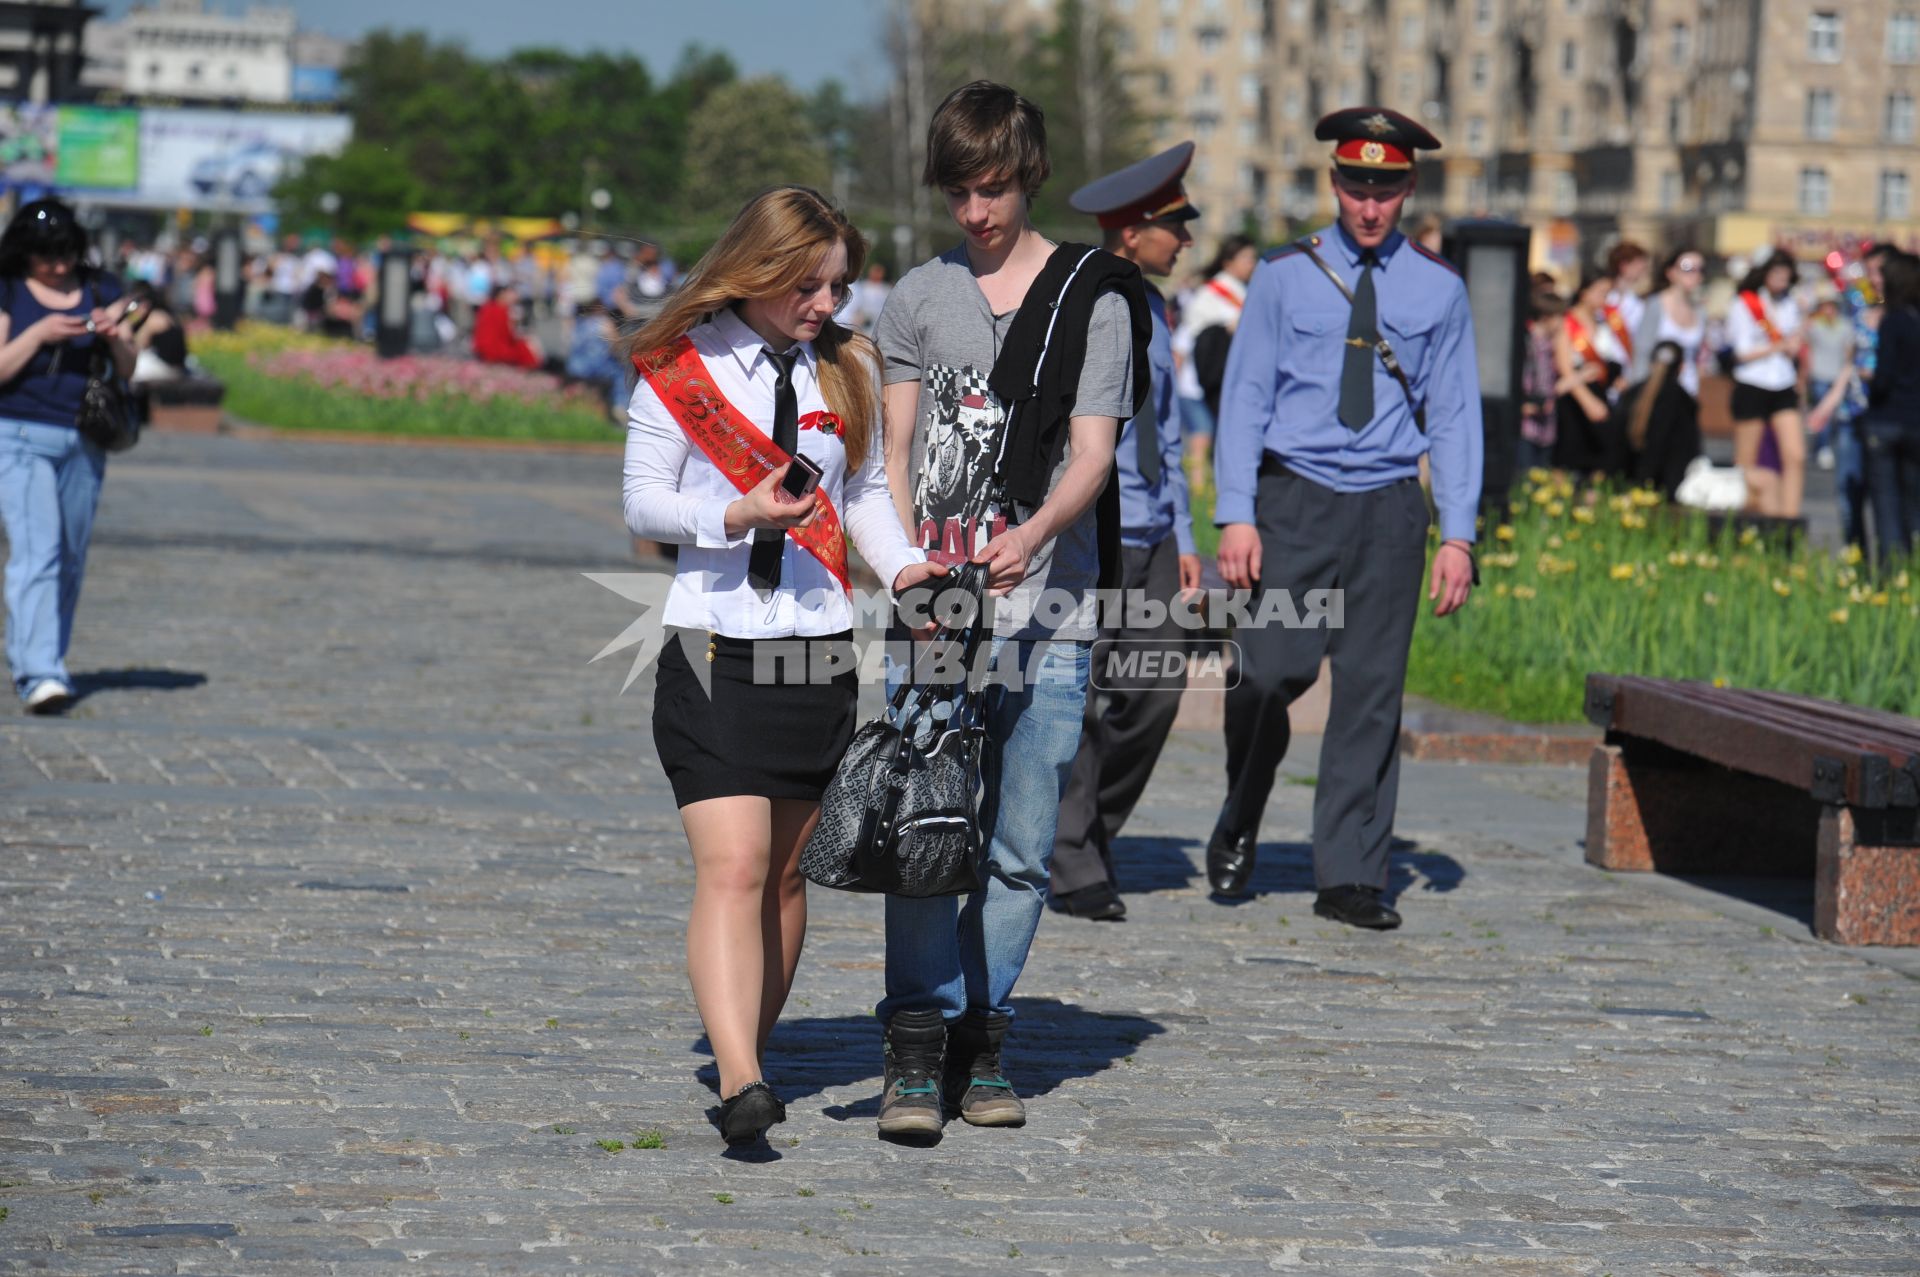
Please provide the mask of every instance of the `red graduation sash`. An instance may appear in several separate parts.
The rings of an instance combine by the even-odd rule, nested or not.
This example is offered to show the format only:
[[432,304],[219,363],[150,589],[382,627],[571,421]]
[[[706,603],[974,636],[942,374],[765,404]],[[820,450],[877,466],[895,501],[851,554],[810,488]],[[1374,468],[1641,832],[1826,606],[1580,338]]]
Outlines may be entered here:
[[1564,323],[1571,345],[1584,362],[1602,366],[1606,361],[1601,358],[1595,348],[1584,325],[1573,311],[1569,310],[1566,314]]
[[1208,282],[1207,289],[1222,298],[1238,310],[1244,307],[1244,300],[1216,278]]
[[1759,323],[1771,341],[1778,342],[1783,339],[1772,319],[1766,304],[1756,291],[1743,291],[1740,295],[1741,300],[1755,321]]
[[1604,307],[1604,317],[1605,321],[1618,340],[1625,355],[1630,360],[1633,354],[1634,344],[1623,315],[1617,305],[1609,304]]
[[[684,336],[671,345],[634,357],[633,364],[686,434],[741,493],[747,493],[791,458],[722,396],[690,339]],[[850,594],[845,535],[837,513],[824,489],[815,489],[818,512],[810,526],[789,528],[786,533],[816,558]]]

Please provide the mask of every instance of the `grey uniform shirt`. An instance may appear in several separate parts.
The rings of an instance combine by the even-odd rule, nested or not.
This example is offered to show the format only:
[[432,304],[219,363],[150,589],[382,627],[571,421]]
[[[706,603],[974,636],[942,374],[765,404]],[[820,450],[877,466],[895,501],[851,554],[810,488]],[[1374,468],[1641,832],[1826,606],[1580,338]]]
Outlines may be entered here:
[[[1006,527],[1005,515],[988,509],[988,497],[1005,411],[987,381],[1016,311],[994,316],[968,265],[963,245],[908,272],[890,294],[877,327],[885,383],[920,382],[907,478],[916,529],[911,540],[937,562],[962,563]],[[1033,554],[1025,580],[995,608],[996,630],[1011,637],[1089,640],[1097,635],[1089,604],[1099,571],[1096,506],[1091,504],[1081,517]],[[1132,338],[1125,300],[1110,292],[1096,301],[1090,322],[1085,360],[1071,416],[1132,417]],[[1070,444],[1047,483],[1050,497],[1072,457]],[[1041,607],[1043,591],[1048,604],[1069,597],[1077,604],[1063,618],[1056,606]]]

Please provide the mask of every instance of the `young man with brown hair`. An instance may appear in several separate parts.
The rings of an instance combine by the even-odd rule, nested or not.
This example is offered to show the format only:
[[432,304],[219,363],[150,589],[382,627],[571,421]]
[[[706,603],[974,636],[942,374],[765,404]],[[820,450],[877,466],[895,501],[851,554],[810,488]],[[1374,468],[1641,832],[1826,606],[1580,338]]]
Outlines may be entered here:
[[[886,1032],[886,1071],[879,1126],[885,1137],[937,1137],[948,1105],[974,1125],[1019,1125],[1025,1109],[1000,1069],[1000,1050],[1012,1018],[1011,996],[1045,905],[1060,798],[1079,742],[1094,627],[1091,595],[1103,568],[1102,540],[1118,541],[1117,495],[1109,495],[1117,427],[1139,407],[1135,370],[1145,364],[1146,298],[1137,268],[1095,249],[1047,242],[1028,219],[1029,201],[1050,174],[1043,113],[1007,86],[978,80],[950,93],[930,122],[924,182],[942,193],[964,242],[905,274],[889,297],[876,331],[884,363],[887,471],[896,503],[914,542],[940,562],[984,562],[996,603],[982,770],[981,837],[987,848],[982,887],[964,898],[887,899],[886,995],[878,1010]],[[1022,308],[1031,289],[1043,304]]]

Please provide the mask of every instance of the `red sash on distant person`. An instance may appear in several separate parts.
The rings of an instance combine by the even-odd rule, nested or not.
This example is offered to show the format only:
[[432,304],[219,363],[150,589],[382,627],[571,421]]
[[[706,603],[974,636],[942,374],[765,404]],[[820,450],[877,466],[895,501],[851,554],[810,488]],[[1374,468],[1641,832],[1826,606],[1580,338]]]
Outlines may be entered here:
[[1619,342],[1627,360],[1632,360],[1634,343],[1623,315],[1617,305],[1606,304],[1603,311],[1604,320]]
[[1768,308],[1762,297],[1756,291],[1741,291],[1740,296],[1741,300],[1753,318],[1763,329],[1771,342],[1779,343],[1784,339],[1772,319]]
[[1225,300],[1237,310],[1242,309],[1244,305],[1244,299],[1234,293],[1234,291],[1215,278],[1207,283],[1207,289]]
[[1606,362],[1598,353],[1586,328],[1575,312],[1569,310],[1565,316],[1565,327],[1570,343],[1584,363],[1603,367]]
[[[722,396],[690,339],[682,337],[676,343],[634,358],[634,365],[687,435],[740,492],[747,493],[791,458]],[[845,535],[837,512],[823,489],[815,490],[818,512],[809,526],[788,528],[787,533],[818,560],[850,595]]]

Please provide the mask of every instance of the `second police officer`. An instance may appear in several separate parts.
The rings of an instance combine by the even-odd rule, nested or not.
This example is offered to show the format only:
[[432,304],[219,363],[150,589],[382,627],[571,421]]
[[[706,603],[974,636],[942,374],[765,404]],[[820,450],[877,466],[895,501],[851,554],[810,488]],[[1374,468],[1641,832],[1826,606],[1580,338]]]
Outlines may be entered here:
[[1477,366],[1466,291],[1452,266],[1397,231],[1401,210],[1414,188],[1413,153],[1441,145],[1427,129],[1394,111],[1361,106],[1334,112],[1317,122],[1316,138],[1334,143],[1331,182],[1340,213],[1335,225],[1273,252],[1255,272],[1227,366],[1215,452],[1221,575],[1235,588],[1290,592],[1298,609],[1307,591],[1341,590],[1340,625],[1242,627],[1236,632],[1243,672],[1226,700],[1228,795],[1206,850],[1209,883],[1220,896],[1248,894],[1263,811],[1290,738],[1288,705],[1316,681],[1323,655],[1331,660],[1332,692],[1315,793],[1312,839],[1318,914],[1359,928],[1390,929],[1401,917],[1383,898],[1397,797],[1401,697],[1429,537],[1429,511],[1418,471],[1426,453],[1441,532],[1427,595],[1442,616],[1462,607],[1471,589],[1483,445]]
[[[1120,502],[1122,608],[1105,618],[1093,651],[1088,698],[1080,746],[1061,805],[1052,862],[1051,902],[1057,910],[1083,918],[1118,920],[1126,914],[1113,871],[1111,843],[1142,794],[1174,721],[1185,684],[1183,635],[1170,604],[1178,592],[1199,588],[1202,567],[1193,538],[1179,424],[1174,408],[1173,356],[1164,298],[1149,285],[1151,389],[1145,406],[1121,428],[1114,462]],[[1201,214],[1188,200],[1182,181],[1195,151],[1190,140],[1083,186],[1068,201],[1075,210],[1097,217],[1106,250],[1136,264],[1144,275],[1166,277],[1192,238],[1187,224]]]

